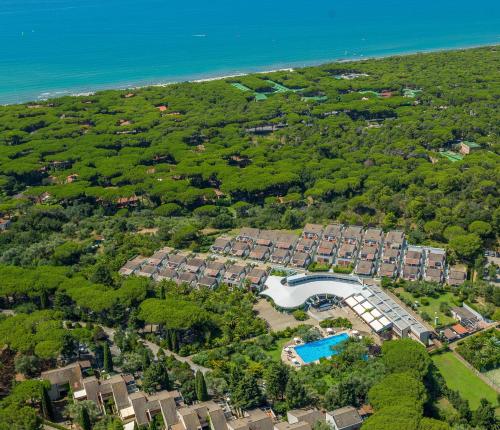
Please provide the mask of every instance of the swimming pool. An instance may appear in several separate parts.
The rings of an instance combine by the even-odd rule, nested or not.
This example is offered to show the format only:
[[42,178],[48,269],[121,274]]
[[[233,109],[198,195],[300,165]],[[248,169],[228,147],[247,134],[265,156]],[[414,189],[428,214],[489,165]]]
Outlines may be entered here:
[[295,346],[295,350],[302,360],[307,364],[318,360],[321,358],[330,357],[336,354],[331,348],[331,347],[347,340],[349,336],[346,332],[341,334],[325,338],[312,342],[307,343],[302,345]]

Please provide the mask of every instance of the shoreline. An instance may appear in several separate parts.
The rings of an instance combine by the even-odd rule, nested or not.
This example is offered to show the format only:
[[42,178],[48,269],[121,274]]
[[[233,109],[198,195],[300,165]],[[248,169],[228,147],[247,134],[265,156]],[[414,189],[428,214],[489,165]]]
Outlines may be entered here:
[[396,53],[384,54],[368,56],[364,57],[363,54],[350,58],[342,58],[326,59],[307,61],[298,61],[285,64],[281,64],[262,66],[255,66],[255,70],[222,72],[214,74],[206,73],[184,78],[175,78],[171,81],[146,83],[128,84],[105,85],[101,88],[78,91],[79,90],[59,90],[51,92],[47,91],[41,92],[38,96],[22,101],[10,103],[2,103],[0,106],[5,106],[20,105],[28,103],[43,102],[64,97],[83,97],[93,95],[99,92],[106,91],[115,91],[138,90],[150,87],[166,87],[170,85],[185,83],[201,83],[222,80],[230,78],[247,76],[254,74],[262,74],[283,71],[293,72],[296,68],[315,67],[328,64],[357,62],[415,55],[459,51],[500,46],[500,42],[484,44],[445,48],[432,48],[414,51],[404,51]]

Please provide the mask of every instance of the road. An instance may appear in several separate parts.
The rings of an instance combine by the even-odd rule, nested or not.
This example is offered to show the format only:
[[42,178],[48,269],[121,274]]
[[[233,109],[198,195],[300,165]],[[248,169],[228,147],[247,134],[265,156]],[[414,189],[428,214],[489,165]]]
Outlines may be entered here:
[[[164,349],[165,355],[172,356],[180,362],[187,363],[194,372],[200,371],[204,374],[211,370],[207,368],[196,364],[192,360],[192,356],[184,357],[170,351]],[[149,349],[151,350],[156,359],[160,346],[154,343],[144,339],[142,339],[143,344]],[[109,338],[113,341],[115,332],[115,329],[107,327],[101,325],[103,330]],[[111,349],[112,354],[117,355],[119,354],[119,350],[113,342]]]

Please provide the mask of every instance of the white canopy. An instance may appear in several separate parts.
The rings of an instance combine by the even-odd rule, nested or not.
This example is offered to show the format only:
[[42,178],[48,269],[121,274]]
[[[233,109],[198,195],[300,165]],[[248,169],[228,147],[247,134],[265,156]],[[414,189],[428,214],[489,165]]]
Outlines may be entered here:
[[355,280],[351,281],[333,277],[312,275],[303,277],[303,282],[292,286],[287,285],[285,281],[282,285],[284,278],[276,276],[269,276],[265,283],[266,289],[260,294],[270,297],[275,303],[278,306],[285,309],[293,309],[301,306],[311,297],[322,295],[327,295],[336,296],[342,299],[349,297],[361,291],[362,285]]

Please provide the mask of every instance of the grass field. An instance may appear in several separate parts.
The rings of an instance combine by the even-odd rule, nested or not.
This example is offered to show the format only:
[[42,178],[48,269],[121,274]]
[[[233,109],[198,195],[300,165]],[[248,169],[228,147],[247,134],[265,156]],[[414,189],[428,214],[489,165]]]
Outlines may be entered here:
[[[424,306],[422,305],[418,306],[418,313],[425,312],[433,319],[429,322],[434,326],[434,317],[436,312],[439,319],[439,323],[438,326],[446,325],[454,323],[456,321],[451,317],[447,316],[440,311],[439,307],[442,302],[448,303],[450,306],[454,306],[453,299],[454,297],[452,293],[445,293],[437,298],[429,297],[424,297],[429,301],[429,305]],[[417,301],[420,302],[423,298],[415,298],[409,293],[401,289],[399,292],[401,296],[413,302]]]
[[268,351],[264,352],[274,360],[279,361],[281,358],[281,353],[286,343],[290,342],[291,338],[285,338],[281,339],[276,340],[276,348],[273,349]]
[[459,391],[462,397],[468,400],[470,405],[471,409],[475,410],[478,406],[481,398],[485,398],[494,405],[497,405],[497,395],[495,391],[478,377],[468,368],[451,352],[444,352],[446,353],[432,355],[432,360],[441,373],[450,389]]

